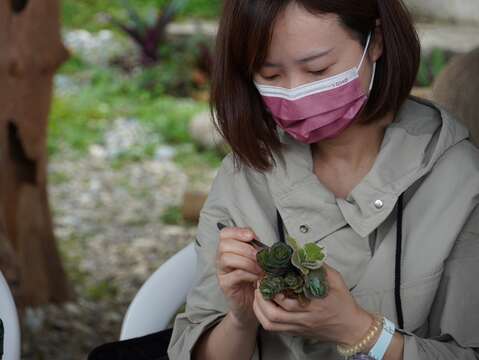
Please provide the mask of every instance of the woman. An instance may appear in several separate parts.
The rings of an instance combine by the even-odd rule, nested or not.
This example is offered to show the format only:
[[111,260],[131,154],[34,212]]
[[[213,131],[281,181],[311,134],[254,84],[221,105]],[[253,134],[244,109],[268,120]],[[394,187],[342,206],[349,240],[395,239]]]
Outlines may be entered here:
[[[170,359],[276,359],[343,359],[339,351],[354,359],[479,359],[479,291],[475,281],[479,271],[479,152],[468,139],[468,131],[435,104],[408,96],[417,74],[421,49],[410,18],[400,0],[226,0],[219,28],[212,94],[212,102],[219,129],[233,150],[222,163],[201,213],[195,248],[198,256],[196,284],[188,294],[186,311],[176,317],[168,352]],[[257,286],[263,274],[255,260],[257,249],[250,241],[255,238],[268,245],[283,240],[286,232],[303,244],[312,241],[327,247],[327,275],[331,290],[325,299],[314,299],[306,306],[278,294],[272,301],[264,301]],[[375,314],[380,314],[380,329],[374,332]],[[228,225],[218,232],[218,224]]]

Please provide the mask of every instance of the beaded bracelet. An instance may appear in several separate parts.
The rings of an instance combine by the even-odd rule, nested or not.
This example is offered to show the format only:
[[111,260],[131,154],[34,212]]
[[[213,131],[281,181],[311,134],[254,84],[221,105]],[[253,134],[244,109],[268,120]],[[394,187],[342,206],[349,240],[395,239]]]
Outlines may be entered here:
[[338,344],[337,349],[338,353],[346,358],[351,356],[364,350],[365,346],[373,339],[382,328],[384,323],[384,319],[381,314],[374,313],[375,320],[369,329],[368,332],[362,340],[355,345],[349,347],[345,347]]
[[384,323],[382,331],[376,343],[369,352],[369,355],[373,358],[378,360],[382,360],[393,338],[395,331],[395,324],[385,317],[384,318]]

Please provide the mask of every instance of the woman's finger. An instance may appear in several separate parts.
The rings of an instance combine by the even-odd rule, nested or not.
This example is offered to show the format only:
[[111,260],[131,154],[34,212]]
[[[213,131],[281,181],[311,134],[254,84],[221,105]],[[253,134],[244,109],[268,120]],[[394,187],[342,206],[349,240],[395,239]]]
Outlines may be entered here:
[[251,259],[256,262],[256,255],[257,251],[250,245],[246,243],[237,240],[229,239],[225,239],[220,242],[218,246],[218,256],[227,252],[234,253]]
[[219,276],[219,280],[220,284],[223,288],[232,288],[238,284],[242,282],[249,282],[253,283],[258,280],[261,276],[247,272],[243,270],[236,270],[229,273]]
[[250,273],[255,274],[262,275],[263,271],[257,263],[251,259],[234,253],[227,252],[222,254],[218,257],[217,263],[220,273],[228,273],[233,271],[237,269],[241,269]]
[[255,236],[254,232],[251,229],[247,228],[229,227],[225,227],[227,228],[223,228],[220,232],[220,240],[232,239],[244,242],[250,242]]
[[296,324],[300,323],[298,315],[303,314],[307,315],[310,313],[287,312],[282,308],[272,301],[266,301],[258,289],[256,289],[255,292],[257,298],[257,302],[258,306],[269,321],[276,323],[289,324]]
[[259,303],[260,301],[259,297],[262,296],[257,289],[255,292],[255,299],[253,303],[253,309],[256,316],[262,325],[265,330],[272,331],[284,332],[295,333],[299,333],[303,328],[293,323],[282,323],[269,319],[262,308]]
[[308,312],[307,307],[302,305],[301,304],[297,299],[288,298],[283,294],[278,294],[272,299],[275,303],[286,311],[291,312],[300,312],[298,313]]
[[261,324],[264,329],[266,330],[273,331],[273,327],[272,323],[268,320],[259,307],[256,299],[257,295],[255,290],[255,299],[253,303],[253,309],[256,316],[258,320]]
[[326,277],[328,284],[331,289],[336,288],[341,284],[341,287],[344,283],[344,281],[342,275],[337,270],[330,266],[325,262],[322,266],[323,266],[326,271]]

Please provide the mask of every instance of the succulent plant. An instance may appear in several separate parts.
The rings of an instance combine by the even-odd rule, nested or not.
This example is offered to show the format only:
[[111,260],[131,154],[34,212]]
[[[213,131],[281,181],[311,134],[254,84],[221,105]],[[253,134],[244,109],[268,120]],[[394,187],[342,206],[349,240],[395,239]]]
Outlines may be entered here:
[[256,257],[258,263],[267,275],[280,276],[285,274],[289,271],[292,270],[291,257],[293,253],[293,249],[287,244],[280,242],[276,242],[273,246],[263,249],[258,252]]
[[293,293],[297,293],[298,294],[302,292],[304,284],[304,280],[300,273],[293,272],[289,272],[284,278],[284,284],[286,289],[290,289]]
[[269,300],[273,299],[276,295],[282,292],[284,288],[284,282],[282,277],[278,276],[266,276],[261,280],[260,285],[260,291],[262,295],[265,300]]
[[320,268],[311,271],[306,277],[305,281],[304,290],[306,296],[311,299],[314,298],[323,298],[327,296],[329,288],[326,277],[326,271],[324,268]]
[[288,242],[294,250],[291,260],[294,266],[301,270],[304,275],[308,275],[311,270],[319,269],[323,264],[326,258],[326,253],[325,248],[320,246],[315,243],[307,243],[301,248],[298,244],[296,240],[290,236],[288,236]]
[[267,275],[261,280],[259,289],[265,300],[272,300],[277,294],[282,293],[288,297],[297,298],[303,305],[309,299],[326,297],[329,289],[327,281],[326,270],[322,267],[327,256],[325,248],[320,246],[315,243],[306,243],[302,248],[294,238],[289,235],[287,243],[278,242],[271,246],[260,250],[257,254],[257,262]]

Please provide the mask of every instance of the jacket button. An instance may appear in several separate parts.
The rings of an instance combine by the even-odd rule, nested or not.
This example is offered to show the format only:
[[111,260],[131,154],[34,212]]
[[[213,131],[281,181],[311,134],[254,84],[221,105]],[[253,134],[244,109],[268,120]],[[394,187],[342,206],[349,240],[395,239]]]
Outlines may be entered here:
[[309,230],[309,226],[304,224],[300,226],[300,231],[303,233],[307,233]]
[[379,209],[383,208],[384,204],[383,201],[378,199],[378,201],[377,199],[374,203],[374,206],[378,209]]

